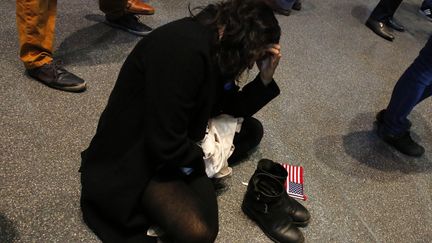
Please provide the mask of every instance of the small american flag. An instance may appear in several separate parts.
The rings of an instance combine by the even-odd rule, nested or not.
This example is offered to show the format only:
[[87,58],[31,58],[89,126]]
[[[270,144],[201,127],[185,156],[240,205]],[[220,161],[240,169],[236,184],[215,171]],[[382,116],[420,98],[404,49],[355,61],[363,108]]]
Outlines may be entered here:
[[282,164],[283,167],[287,170],[288,174],[287,179],[284,185],[289,196],[306,201],[307,197],[308,196],[304,195],[304,190],[303,186],[304,182],[303,171],[303,167],[301,166],[294,166],[287,164]]

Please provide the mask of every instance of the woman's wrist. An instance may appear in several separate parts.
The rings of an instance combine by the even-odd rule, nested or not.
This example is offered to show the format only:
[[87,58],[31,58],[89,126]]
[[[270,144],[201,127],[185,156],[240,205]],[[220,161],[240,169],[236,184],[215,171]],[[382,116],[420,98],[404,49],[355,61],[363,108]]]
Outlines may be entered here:
[[264,85],[265,86],[266,86],[272,82],[273,80],[273,78],[271,77],[269,78],[264,76],[262,72],[261,71],[260,75],[259,75],[261,80]]

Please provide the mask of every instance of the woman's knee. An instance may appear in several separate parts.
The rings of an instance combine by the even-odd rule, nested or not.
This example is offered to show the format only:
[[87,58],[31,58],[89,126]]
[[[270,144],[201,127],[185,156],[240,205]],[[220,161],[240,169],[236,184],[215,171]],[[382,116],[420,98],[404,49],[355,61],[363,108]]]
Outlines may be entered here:
[[185,230],[178,240],[178,241],[182,242],[193,243],[207,243],[214,242],[217,236],[218,232],[218,223],[216,219],[216,222],[198,222],[194,223],[193,227],[192,227],[187,230]]

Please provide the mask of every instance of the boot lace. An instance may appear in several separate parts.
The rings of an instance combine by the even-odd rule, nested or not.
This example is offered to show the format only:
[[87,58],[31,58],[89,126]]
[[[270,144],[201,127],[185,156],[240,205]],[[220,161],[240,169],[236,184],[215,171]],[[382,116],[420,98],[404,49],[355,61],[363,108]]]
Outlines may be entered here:
[[50,64],[46,65],[47,70],[48,69],[54,74],[55,80],[57,80],[59,76],[66,72],[66,71],[63,66],[63,62],[60,60],[54,60],[56,61],[52,61]]

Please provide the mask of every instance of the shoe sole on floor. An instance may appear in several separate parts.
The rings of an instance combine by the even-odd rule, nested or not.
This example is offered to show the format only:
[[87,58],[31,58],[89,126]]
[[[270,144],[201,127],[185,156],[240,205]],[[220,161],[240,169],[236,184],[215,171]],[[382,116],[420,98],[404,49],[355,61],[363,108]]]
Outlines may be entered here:
[[58,86],[53,85],[45,82],[37,78],[30,75],[28,76],[35,80],[36,80],[41,83],[51,88],[64,91],[77,93],[82,92],[84,92],[87,88],[87,84],[85,81],[81,84],[79,85],[66,87]]
[[86,84],[86,82],[80,85],[68,87],[61,87],[48,84],[41,82],[43,81],[37,80],[48,86],[55,89],[64,91],[78,93],[83,92],[87,89]]
[[71,92],[79,93],[80,92],[84,92],[87,88],[86,82],[80,85],[69,87],[58,87],[50,85],[48,85],[49,87],[54,88],[60,90]]
[[114,28],[117,28],[133,34],[140,36],[145,36],[152,32],[152,30],[144,32],[135,31],[125,27],[124,26],[113,23],[106,20],[105,19],[104,23]]

